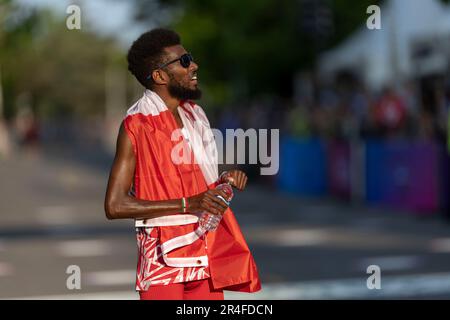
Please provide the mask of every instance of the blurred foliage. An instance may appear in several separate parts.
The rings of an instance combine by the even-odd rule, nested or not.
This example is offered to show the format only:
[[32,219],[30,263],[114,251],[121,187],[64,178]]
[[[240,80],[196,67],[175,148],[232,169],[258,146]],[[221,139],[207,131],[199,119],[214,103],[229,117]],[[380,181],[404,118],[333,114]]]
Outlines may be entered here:
[[[83,25],[81,30],[67,30],[65,17],[57,18],[46,10],[39,10],[19,7],[15,1],[3,1],[1,2],[0,27],[0,69],[2,73],[2,79],[5,107],[4,113],[6,118],[10,118],[16,114],[19,108],[26,104],[40,117],[71,116],[82,116],[103,113],[105,102],[105,70],[110,65],[124,65],[123,52],[116,48],[112,39],[105,39],[85,29]],[[25,95],[26,99],[19,99]]]
[[194,55],[200,66],[199,74],[203,85],[214,102],[221,104],[231,100],[245,99],[256,95],[271,94],[289,97],[293,94],[293,80],[297,72],[302,69],[314,69],[315,59],[320,52],[338,43],[367,19],[366,8],[372,4],[380,4],[377,0],[350,1],[346,0],[275,0],[189,0],[185,1],[169,0],[144,0],[136,2],[137,18],[141,21],[147,17],[148,21],[155,21],[154,11],[149,8],[160,7],[167,11],[169,7],[175,12],[170,21],[156,20],[160,25],[172,27],[181,35],[183,44]]
[[[300,70],[313,70],[319,53],[339,43],[367,19],[366,8],[372,4],[381,4],[383,0],[245,0],[135,0],[136,22],[144,22],[151,28],[157,25],[172,27],[182,36],[183,45],[193,54],[200,67],[199,76],[205,94],[204,99],[209,105],[218,107],[238,101],[245,103],[251,99],[263,95],[273,95],[289,98],[293,95],[293,80]],[[82,30],[67,30],[65,23],[66,16],[56,17],[48,11],[20,7],[16,0],[0,0],[0,65],[1,83],[4,95],[4,113],[7,118],[14,116],[25,100],[39,116],[55,116],[66,115],[81,116],[104,113],[105,104],[105,75],[108,68],[126,69],[125,51],[116,47],[115,40],[102,37],[83,24]]]

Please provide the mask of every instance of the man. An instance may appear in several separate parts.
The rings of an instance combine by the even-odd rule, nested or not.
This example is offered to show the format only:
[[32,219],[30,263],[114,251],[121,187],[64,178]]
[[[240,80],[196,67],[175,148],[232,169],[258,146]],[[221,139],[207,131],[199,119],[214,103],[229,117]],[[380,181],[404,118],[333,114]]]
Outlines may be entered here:
[[[142,299],[224,299],[223,290],[254,292],[260,290],[260,281],[255,263],[231,210],[219,196],[226,198],[226,194],[214,188],[221,182],[228,182],[239,190],[244,190],[247,182],[247,176],[241,171],[232,169],[219,177],[214,157],[216,150],[204,142],[212,135],[209,122],[202,108],[191,101],[200,98],[197,75],[198,66],[180,43],[180,38],[175,32],[165,29],[155,29],[140,36],[132,45],[128,53],[129,70],[146,89],[143,96],[128,111],[119,131],[116,153],[109,179],[105,200],[105,211],[109,219],[135,219],[138,245],[138,259],[136,287]],[[199,227],[198,219],[202,212],[223,216],[216,232],[204,232]]]
[[376,106],[376,118],[378,126],[383,132],[389,136],[395,136],[402,133],[402,130],[404,130],[407,118],[407,110],[403,98],[398,95],[392,88],[386,88],[382,96],[378,102]]

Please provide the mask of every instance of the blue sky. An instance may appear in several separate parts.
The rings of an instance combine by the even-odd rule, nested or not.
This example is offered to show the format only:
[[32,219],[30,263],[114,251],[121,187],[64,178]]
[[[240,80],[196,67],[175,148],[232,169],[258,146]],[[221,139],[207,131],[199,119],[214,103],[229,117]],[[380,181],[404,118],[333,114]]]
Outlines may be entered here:
[[58,15],[65,17],[69,15],[66,12],[68,5],[75,4],[81,7],[81,13],[82,29],[85,22],[99,33],[111,35],[115,36],[123,46],[128,47],[133,40],[139,36],[144,30],[154,27],[150,25],[145,27],[137,24],[133,20],[133,9],[131,5],[132,2],[120,0],[32,0],[16,0],[20,5],[31,7],[46,7],[50,8]]

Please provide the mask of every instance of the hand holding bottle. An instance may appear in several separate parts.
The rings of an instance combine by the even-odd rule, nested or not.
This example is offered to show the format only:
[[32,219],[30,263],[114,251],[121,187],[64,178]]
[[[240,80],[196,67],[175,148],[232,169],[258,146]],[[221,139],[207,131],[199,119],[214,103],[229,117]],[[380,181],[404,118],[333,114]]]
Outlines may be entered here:
[[[222,218],[222,215],[215,215],[209,214],[206,210],[202,215],[199,220],[199,227],[205,231],[215,231],[219,224]],[[228,207],[233,197],[233,191],[231,185],[227,183],[222,183],[215,188],[215,190],[221,191],[221,194],[217,196],[220,200],[224,202]],[[223,193],[226,196],[222,196]]]

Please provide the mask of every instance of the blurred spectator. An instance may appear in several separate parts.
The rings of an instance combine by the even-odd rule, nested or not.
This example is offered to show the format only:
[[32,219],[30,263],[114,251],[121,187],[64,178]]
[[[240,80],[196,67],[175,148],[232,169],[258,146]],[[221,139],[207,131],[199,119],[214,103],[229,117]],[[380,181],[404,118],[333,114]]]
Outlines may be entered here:
[[363,119],[361,126],[360,134],[363,139],[367,139],[376,138],[381,136],[381,128],[378,126],[376,113],[377,111],[377,107],[375,103],[371,102],[369,105],[367,113]]
[[310,124],[309,113],[305,105],[297,105],[287,112],[285,121],[287,130],[290,135],[294,137],[301,138],[306,137],[310,135]]
[[362,122],[368,112],[370,101],[369,95],[364,88],[360,87],[353,91],[350,100],[350,112],[357,117],[358,121],[358,122]]
[[419,130],[418,131],[418,139],[428,141],[432,141],[435,136],[435,128],[432,114],[425,110],[420,113],[419,117],[418,126]]
[[450,104],[450,77],[445,83],[443,87],[436,88],[435,94],[436,92],[437,110],[436,118],[437,138],[440,141],[446,141],[448,134],[448,111]]
[[[447,117],[447,128],[446,126],[447,134],[447,145],[448,153],[450,156],[450,114],[449,109],[450,103],[448,103],[447,104],[447,109],[446,107]],[[450,100],[448,101],[450,102]]]
[[[400,137],[409,139],[434,140],[442,143],[446,140],[447,128],[448,110],[450,103],[450,88],[448,84],[440,89],[436,87],[436,106],[424,105],[421,99],[420,84],[411,80],[395,88],[387,87],[380,94],[369,90],[357,79],[344,84],[338,82],[326,85],[311,81],[310,95],[299,94],[294,95],[295,99],[290,101],[269,97],[253,99],[249,108],[241,107],[233,111],[228,108],[220,112],[218,117],[221,130],[228,128],[279,128],[281,136],[286,134],[296,137],[320,137],[326,139],[342,139],[347,140],[355,138],[369,139],[374,138],[378,139]],[[299,83],[305,86],[305,81]]]
[[18,113],[15,120],[15,125],[17,137],[19,145],[27,149],[34,149],[38,146],[39,140],[39,125],[37,120],[31,108],[27,107],[22,107]]
[[9,132],[7,126],[5,122],[1,117],[0,120],[0,158],[4,157],[6,158],[11,155],[12,147],[10,143],[10,139]]
[[386,88],[384,91],[382,96],[378,102],[376,108],[376,119],[378,126],[380,126],[384,134],[388,136],[395,136],[400,134],[405,127],[406,115],[406,109],[404,100],[398,95],[395,92],[392,88]]

